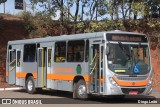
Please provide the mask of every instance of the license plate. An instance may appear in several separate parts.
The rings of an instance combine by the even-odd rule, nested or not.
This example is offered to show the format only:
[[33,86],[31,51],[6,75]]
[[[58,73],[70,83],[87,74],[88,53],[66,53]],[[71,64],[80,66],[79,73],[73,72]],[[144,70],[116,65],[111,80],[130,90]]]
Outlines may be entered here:
[[138,93],[138,91],[131,91],[130,90],[129,95],[137,95]]

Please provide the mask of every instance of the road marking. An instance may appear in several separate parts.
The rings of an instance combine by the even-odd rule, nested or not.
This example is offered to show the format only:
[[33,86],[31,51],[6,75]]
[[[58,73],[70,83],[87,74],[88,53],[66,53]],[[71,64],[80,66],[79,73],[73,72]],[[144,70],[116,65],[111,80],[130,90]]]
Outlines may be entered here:
[[4,91],[4,88],[0,88],[0,91]]
[[20,90],[24,88],[21,87],[16,87],[12,88],[0,88],[0,91],[4,91],[7,90],[5,91],[10,90]]

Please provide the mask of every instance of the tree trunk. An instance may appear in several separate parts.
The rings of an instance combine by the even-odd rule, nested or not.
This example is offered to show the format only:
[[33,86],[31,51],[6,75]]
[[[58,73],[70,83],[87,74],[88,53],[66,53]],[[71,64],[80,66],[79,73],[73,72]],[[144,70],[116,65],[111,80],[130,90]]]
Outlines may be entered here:
[[124,2],[122,2],[121,5],[122,14],[123,20],[125,20],[125,16],[124,9]]
[[138,19],[137,18],[137,14],[135,12],[134,16],[134,20]]
[[74,35],[76,32],[76,26],[77,20],[79,9],[79,1],[81,0],[76,0],[76,9],[74,21]]
[[118,8],[118,6],[116,6],[116,19],[119,19]]
[[60,12],[61,10],[60,17],[60,23],[61,31],[60,35],[63,35],[63,0],[61,0],[60,7]]

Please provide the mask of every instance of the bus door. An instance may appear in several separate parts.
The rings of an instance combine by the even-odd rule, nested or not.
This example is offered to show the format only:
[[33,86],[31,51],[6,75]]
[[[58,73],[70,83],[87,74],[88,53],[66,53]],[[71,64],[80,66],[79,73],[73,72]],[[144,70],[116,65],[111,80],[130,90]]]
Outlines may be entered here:
[[[47,49],[47,74],[51,74],[52,70],[51,72],[52,60],[52,49],[53,48],[49,47]],[[47,88],[51,88],[52,87],[51,84],[51,80],[49,76],[51,75],[47,76]]]
[[9,55],[8,59],[9,61],[9,65],[8,78],[8,83],[11,84],[15,84],[16,82],[16,50],[15,49],[13,50],[9,50]]
[[38,87],[46,87],[47,83],[46,85],[47,82],[46,77],[47,72],[46,67],[46,63],[47,59],[46,61],[47,55],[47,48],[45,47],[41,48],[38,48],[38,54],[37,52],[38,56],[37,54],[38,59],[37,57],[38,65]]
[[[20,64],[21,60],[20,62],[21,54],[21,50],[16,50],[16,73],[17,73],[21,72],[20,68],[21,62]],[[19,78],[16,78],[16,85],[20,85],[20,81]]]
[[91,44],[90,53],[90,74],[89,72],[90,78],[90,93],[94,93],[103,94],[104,82],[104,58],[103,59],[104,53],[104,46],[101,44]]

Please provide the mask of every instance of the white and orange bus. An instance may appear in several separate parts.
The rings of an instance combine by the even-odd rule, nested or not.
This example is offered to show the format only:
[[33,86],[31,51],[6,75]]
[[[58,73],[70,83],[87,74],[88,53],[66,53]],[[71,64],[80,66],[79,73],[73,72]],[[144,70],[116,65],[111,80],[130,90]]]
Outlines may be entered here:
[[147,37],[143,34],[131,32],[125,32],[117,30],[111,31],[90,33],[67,35],[57,36],[51,37],[31,39],[11,41],[8,42],[6,64],[6,80],[9,84],[13,84],[19,86],[25,87],[29,94],[35,93],[38,88],[45,88],[53,90],[61,90],[73,92],[73,98],[79,98],[83,99],[88,97],[89,94],[93,94],[105,96],[108,95],[140,95],[149,95],[152,91],[152,70],[151,63],[150,50],[148,41]]

